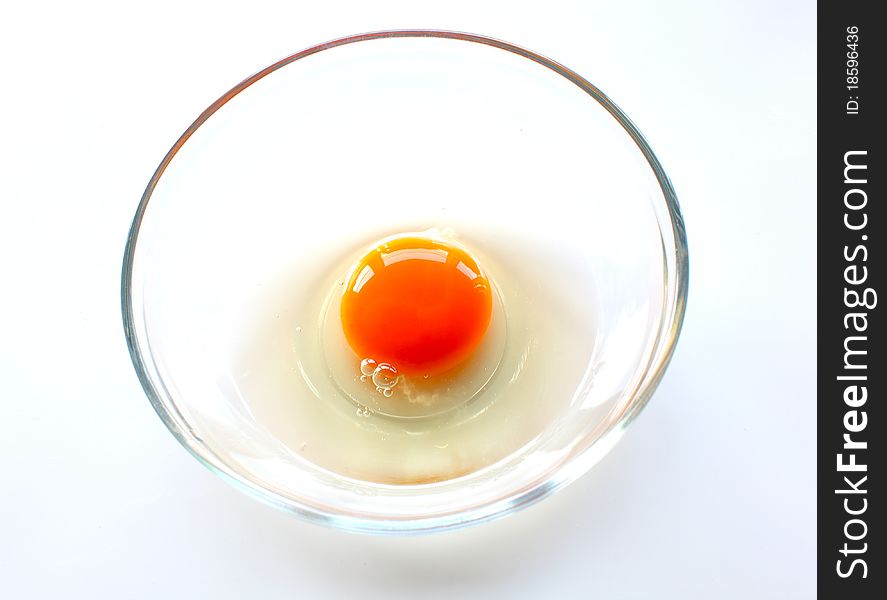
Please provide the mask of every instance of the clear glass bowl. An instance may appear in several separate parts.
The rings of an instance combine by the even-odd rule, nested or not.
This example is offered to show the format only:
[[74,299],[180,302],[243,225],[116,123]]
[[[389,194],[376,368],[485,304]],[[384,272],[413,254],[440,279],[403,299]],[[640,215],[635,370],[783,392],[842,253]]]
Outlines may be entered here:
[[[124,255],[122,301],[125,334],[138,376],[157,413],[182,445],[214,472],[255,497],[299,517],[348,530],[379,533],[405,533],[451,529],[500,517],[536,502],[584,473],[613,446],[653,393],[672,354],[686,308],[688,257],[683,223],[674,190],[647,142],[624,113],[590,82],[560,64],[511,44],[481,36],[441,31],[388,31],[342,38],[293,54],[246,79],[206,109],[173,146],[152,176],[134,218]],[[570,280],[562,305],[593,317],[594,332],[584,340],[581,376],[536,391],[541,406],[562,394],[560,408],[525,445],[480,470],[436,483],[397,485],[369,482],[337,473],[306,460],[259,415],[237,382],[241,374],[230,363],[231,331],[258,288],[273,286],[282,273],[316,268],[322,249],[348,239],[367,244],[383,234],[413,229],[415,224],[478,226],[479,240],[524,240],[530,255],[536,247],[561,261],[558,269],[538,273],[539,291],[551,277]],[[541,360],[560,360],[550,348]]]

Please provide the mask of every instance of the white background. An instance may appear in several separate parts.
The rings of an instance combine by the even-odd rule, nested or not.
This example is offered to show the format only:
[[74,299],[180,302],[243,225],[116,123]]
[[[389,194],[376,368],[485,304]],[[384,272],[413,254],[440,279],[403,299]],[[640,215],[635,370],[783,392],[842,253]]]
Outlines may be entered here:
[[[0,18],[0,418],[0,598],[400,598],[812,598],[815,594],[815,10],[813,2],[477,2],[208,2],[156,1],[137,3],[87,1],[19,3]],[[202,109],[241,78],[285,55],[327,39],[363,31],[407,27],[463,30],[509,40],[552,57],[584,75],[611,96],[645,132],[673,179],[685,214],[690,242],[691,288],[687,320],[672,364],[652,403],[612,453],[591,472],[553,498],[508,519],[453,534],[401,539],[356,536],[305,524],[245,497],[200,466],[168,434],[141,391],[126,351],[119,314],[119,269],[129,221],[152,171],[174,140]]]

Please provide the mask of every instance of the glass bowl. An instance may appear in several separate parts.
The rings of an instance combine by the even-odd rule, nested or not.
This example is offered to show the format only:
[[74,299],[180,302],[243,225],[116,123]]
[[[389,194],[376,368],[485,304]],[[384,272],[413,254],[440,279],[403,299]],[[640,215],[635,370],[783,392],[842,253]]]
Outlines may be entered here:
[[[402,30],[363,34],[324,43],[285,58],[241,82],[206,109],[171,148],[152,177],[138,207],[125,249],[122,283],[123,322],[132,360],[150,402],[178,441],[211,470],[244,491],[293,515],[346,530],[379,533],[425,532],[457,528],[510,514],[543,498],[584,473],[612,447],[652,395],[673,352],[686,307],[688,259],[684,227],[674,190],[648,143],[624,113],[591,83],[562,65],[515,45],[482,36],[442,31]],[[287,338],[317,324],[280,320],[299,300],[272,315],[265,304],[263,327],[278,337],[250,338],[259,363],[243,363],[243,315],[257,310],[256,299],[283,279],[312,282],[328,257],[393,233],[429,226],[459,228],[482,250],[513,251],[529,274],[517,291],[532,308],[527,319],[572,336],[557,338],[526,325],[523,362],[533,361],[537,379],[520,387],[532,408],[506,416],[488,432],[525,429],[522,444],[475,470],[438,481],[397,483],[372,481],[313,462],[284,431],[287,419],[260,406],[263,394],[280,403],[290,400],[265,383],[262,368],[297,377]]]

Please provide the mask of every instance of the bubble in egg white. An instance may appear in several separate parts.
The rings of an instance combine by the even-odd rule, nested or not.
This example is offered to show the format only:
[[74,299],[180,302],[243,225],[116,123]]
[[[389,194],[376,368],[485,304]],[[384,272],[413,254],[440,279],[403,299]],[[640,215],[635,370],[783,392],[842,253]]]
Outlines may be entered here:
[[378,391],[387,397],[391,397],[392,393],[392,389],[396,386],[400,378],[397,370],[394,366],[387,363],[380,363],[375,369],[372,374],[372,381],[376,386]]

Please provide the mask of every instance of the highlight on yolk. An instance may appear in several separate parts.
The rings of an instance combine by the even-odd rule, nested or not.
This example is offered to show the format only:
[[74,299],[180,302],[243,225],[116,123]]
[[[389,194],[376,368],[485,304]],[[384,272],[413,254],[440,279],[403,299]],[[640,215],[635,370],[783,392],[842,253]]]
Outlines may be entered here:
[[489,283],[479,265],[465,250],[444,241],[412,235],[389,239],[366,254],[354,268],[346,285],[341,305],[341,319],[346,341],[361,358],[392,365],[398,373],[405,375],[432,376],[450,370],[470,357],[483,338],[491,319],[492,295]]

